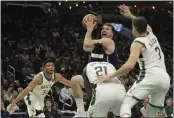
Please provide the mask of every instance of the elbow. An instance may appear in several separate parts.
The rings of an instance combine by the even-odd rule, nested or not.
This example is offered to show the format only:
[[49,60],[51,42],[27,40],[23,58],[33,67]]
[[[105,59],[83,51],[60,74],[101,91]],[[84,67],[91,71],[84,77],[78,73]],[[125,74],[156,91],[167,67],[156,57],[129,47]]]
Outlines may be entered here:
[[92,49],[86,46],[83,46],[83,50],[86,52],[91,52],[92,50]]
[[86,51],[87,49],[85,45],[83,45],[83,50]]

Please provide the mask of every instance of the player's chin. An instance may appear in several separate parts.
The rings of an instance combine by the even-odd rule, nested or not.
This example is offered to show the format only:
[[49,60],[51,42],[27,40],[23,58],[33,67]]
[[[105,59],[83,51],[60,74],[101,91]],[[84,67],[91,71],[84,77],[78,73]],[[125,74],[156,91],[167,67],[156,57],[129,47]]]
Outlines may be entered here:
[[108,38],[108,36],[107,35],[103,35],[100,37],[104,38]]
[[52,74],[54,73],[54,70],[49,70],[49,73]]

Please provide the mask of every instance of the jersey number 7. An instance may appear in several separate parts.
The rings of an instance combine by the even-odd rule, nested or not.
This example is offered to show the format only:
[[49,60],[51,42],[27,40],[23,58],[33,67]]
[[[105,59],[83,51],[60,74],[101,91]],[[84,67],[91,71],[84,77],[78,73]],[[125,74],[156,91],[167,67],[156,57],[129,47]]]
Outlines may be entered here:
[[97,66],[95,67],[96,75],[99,76],[100,76],[104,74],[106,75],[107,73],[107,67],[105,66]]

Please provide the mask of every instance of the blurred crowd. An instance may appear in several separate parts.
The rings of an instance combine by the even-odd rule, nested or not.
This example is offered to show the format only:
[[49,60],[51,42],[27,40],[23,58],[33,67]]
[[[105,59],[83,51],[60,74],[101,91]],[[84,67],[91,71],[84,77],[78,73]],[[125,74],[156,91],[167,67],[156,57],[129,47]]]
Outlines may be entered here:
[[[87,63],[89,58],[89,54],[83,51],[82,45],[85,32],[81,25],[81,20],[82,16],[68,14],[64,15],[64,19],[58,18],[62,15],[57,14],[56,16],[52,15],[45,14],[41,8],[26,8],[15,6],[9,6],[2,9],[2,18],[1,49],[2,61],[1,84],[1,114],[3,117],[22,118],[25,116],[21,115],[15,115],[9,116],[7,110],[10,104],[14,99],[26,86],[28,77],[41,71],[43,61],[47,58],[54,58],[56,61],[56,72],[60,73],[67,79],[71,79],[71,77],[75,75],[80,74]],[[54,89],[51,95],[53,95],[54,99],[48,96],[45,102],[45,113],[47,118],[54,118],[61,117],[57,109],[66,109],[75,110],[74,104],[70,109],[65,103],[71,102],[71,99],[65,95],[72,96],[71,88],[66,87],[59,83],[58,83],[53,87]],[[169,33],[174,31],[170,29],[171,25],[167,20],[173,19],[160,12],[155,15],[147,13],[143,13],[146,18],[148,18],[150,24],[154,30],[154,33],[158,36],[161,43],[171,42],[173,36]],[[166,50],[164,52],[166,58],[166,62],[167,70],[170,75],[171,79],[171,88],[169,92],[166,97],[166,102],[165,106],[167,114],[170,116],[173,112],[173,86],[172,88],[173,80],[173,58],[171,53]],[[122,37],[117,40],[117,44],[120,66],[126,61],[129,55],[129,51],[131,40]],[[137,78],[138,74],[138,66],[133,71],[121,77],[122,82],[127,90],[128,90]],[[24,101],[20,101],[15,108],[15,112],[26,112],[26,106]],[[148,97],[140,105],[141,117],[146,111],[146,105],[148,102]],[[8,64],[15,68],[15,77],[6,74],[7,72]],[[60,95],[63,102],[60,101]],[[165,17],[165,21],[164,19],[160,17]]]

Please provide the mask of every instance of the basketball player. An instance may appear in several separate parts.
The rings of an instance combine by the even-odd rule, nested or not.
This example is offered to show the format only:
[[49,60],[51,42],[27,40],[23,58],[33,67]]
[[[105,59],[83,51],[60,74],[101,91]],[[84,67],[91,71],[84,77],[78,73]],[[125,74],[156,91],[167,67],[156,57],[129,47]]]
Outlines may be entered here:
[[[118,66],[118,59],[116,50],[114,41],[115,35],[115,31],[113,25],[109,23],[104,24],[102,29],[101,32],[101,39],[96,40],[92,40],[91,35],[94,28],[96,24],[96,23],[93,22],[93,17],[89,16],[89,18],[87,18],[85,23],[87,28],[86,36],[85,37],[83,47],[84,51],[88,52],[92,52],[95,43],[99,43],[103,45],[104,49],[104,60],[110,62],[117,70]],[[72,84],[71,89],[72,87],[72,94],[75,100],[77,107],[77,113],[82,115],[79,116],[82,116],[84,114],[85,110],[84,111],[83,94],[82,90],[83,84],[83,80],[81,75],[76,75],[78,76],[74,76],[71,80]]]
[[18,96],[12,103],[12,104],[9,109],[9,112],[12,113],[13,111],[13,109],[16,103],[24,98],[25,102],[26,103],[29,116],[30,117],[45,117],[43,111],[44,103],[44,99],[45,97],[51,89],[51,88],[55,82],[59,82],[58,81],[68,86],[70,86],[70,81],[64,79],[62,75],[58,73],[54,73],[55,70],[54,63],[52,60],[46,60],[46,62],[44,64],[43,71],[37,74],[34,78],[29,84]]
[[145,98],[149,95],[151,95],[148,106],[147,107],[147,117],[152,117],[165,116],[165,114],[164,110],[163,110],[165,97],[169,89],[170,85],[170,81],[168,73],[167,74],[166,69],[164,61],[164,55],[159,44],[156,36],[154,35],[150,26],[147,26],[147,21],[145,18],[141,17],[136,17],[132,15],[128,7],[124,5],[120,5],[121,14],[122,14],[126,17],[132,19],[132,23],[133,27],[132,32],[135,37],[136,37],[131,46],[129,59],[128,60],[120,69],[111,74],[105,75],[99,77],[99,81],[107,81],[112,78],[120,76],[128,72],[133,68],[136,63],[137,60],[141,69],[140,73],[139,78],[130,89],[127,93],[127,95],[124,100],[122,105],[120,115],[122,118],[126,118],[131,117],[131,108],[137,103]]
[[[105,83],[97,84],[96,83],[97,77],[103,74],[109,73],[113,73],[116,70],[114,66],[108,62],[106,62],[104,58],[104,54],[103,45],[101,44],[95,44],[94,48],[91,54],[91,59],[90,63],[87,64],[86,68],[85,68],[82,76],[79,76],[79,79],[81,79],[82,85],[82,87],[85,87],[88,97],[91,99],[89,107],[87,113],[87,117],[102,117],[106,118],[109,111],[110,112],[111,111],[115,114],[113,115],[119,116],[120,112],[120,108],[123,100],[125,96],[125,89],[123,84],[121,84],[120,80],[117,79],[119,78],[113,78],[109,81]],[[74,117],[85,117],[81,114],[78,114]]]

